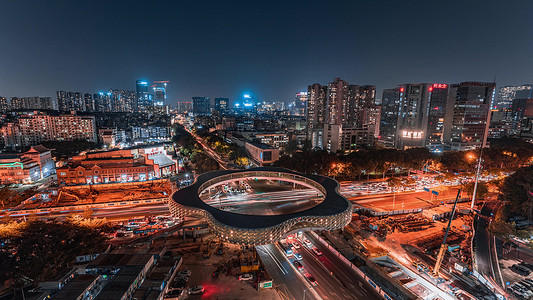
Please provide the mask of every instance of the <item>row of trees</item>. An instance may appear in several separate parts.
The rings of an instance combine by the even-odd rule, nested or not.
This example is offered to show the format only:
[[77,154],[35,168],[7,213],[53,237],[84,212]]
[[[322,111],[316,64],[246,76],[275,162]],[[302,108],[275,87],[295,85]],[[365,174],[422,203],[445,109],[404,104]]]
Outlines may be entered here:
[[[477,160],[480,155],[479,151],[449,151],[439,155],[431,154],[427,148],[412,148],[407,150],[389,149],[365,149],[346,155],[331,154],[324,151],[295,151],[291,154],[287,151],[275,165],[307,173],[315,173],[330,176],[345,180],[354,180],[358,179],[408,173],[412,170],[428,169],[434,171],[454,173],[459,172],[475,172]],[[520,166],[530,163],[533,157],[533,145],[519,140],[507,139],[504,141],[498,140],[493,143],[490,148],[485,148],[482,155],[483,169],[488,172],[495,172],[517,170]]]
[[89,222],[80,217],[76,217],[63,221],[52,220],[48,221],[33,219],[26,222],[7,222],[0,225],[0,282],[10,280],[14,288],[20,288],[29,284],[35,286],[39,283],[57,275],[57,272],[63,268],[74,264],[76,256],[86,254],[101,253],[107,248],[107,239],[103,232],[109,229],[106,221]]
[[220,169],[220,167],[217,161],[205,154],[202,147],[190,133],[181,125],[176,126],[175,134],[173,137],[173,141],[179,148],[180,153],[184,156],[190,158],[191,162],[195,166],[198,173],[202,173]]
[[244,148],[238,146],[238,145],[227,142],[216,134],[207,130],[201,130],[196,133],[205,140],[209,147],[213,149],[218,153],[225,156],[237,165],[243,167],[248,166],[250,163],[248,156]]
[[411,169],[420,169],[424,166],[433,164],[432,156],[426,148],[413,148],[408,150],[386,149],[364,150],[341,156],[323,151],[300,151],[290,155],[282,156],[276,165],[305,173],[313,173],[336,177],[342,180],[351,180],[374,177],[383,176],[387,174],[393,175]]
[[46,141],[42,142],[42,145],[47,148],[52,149],[52,155],[56,160],[61,159],[67,159],[72,156],[76,155],[82,151],[96,149],[99,147],[99,144],[92,142],[84,140],[76,140],[72,141]]

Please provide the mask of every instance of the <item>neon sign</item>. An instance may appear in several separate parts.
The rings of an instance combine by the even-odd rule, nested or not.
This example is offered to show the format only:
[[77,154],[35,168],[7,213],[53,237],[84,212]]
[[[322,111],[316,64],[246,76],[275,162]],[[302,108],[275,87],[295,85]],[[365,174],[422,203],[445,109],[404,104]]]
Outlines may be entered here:
[[432,87],[434,88],[443,89],[447,88],[448,85],[446,84],[440,84],[434,83]]

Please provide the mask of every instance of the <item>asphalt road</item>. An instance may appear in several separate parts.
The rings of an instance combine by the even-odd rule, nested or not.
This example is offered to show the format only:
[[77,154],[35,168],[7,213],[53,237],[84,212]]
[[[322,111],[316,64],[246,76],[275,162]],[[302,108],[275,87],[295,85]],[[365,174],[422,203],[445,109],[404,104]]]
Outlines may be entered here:
[[[125,207],[95,208],[92,209],[92,217],[97,217],[101,218],[105,217],[109,219],[126,219],[141,216],[169,214],[168,204],[164,203],[157,203],[159,204],[145,205],[141,205]],[[57,218],[61,219],[73,214],[82,214],[86,211],[82,209],[78,210],[72,210],[56,211],[48,213],[37,214],[37,217],[42,219]],[[12,218],[22,218],[27,217],[30,215],[11,215]]]
[[241,214],[272,215],[286,214],[305,210],[317,205],[321,201],[314,201],[318,192],[309,189],[303,190],[295,190],[271,192],[256,194],[248,193],[230,194],[219,194],[213,195],[207,198],[203,198],[203,201],[209,205],[218,208],[228,207],[228,211]]
[[[352,202],[359,205],[375,209],[379,211],[400,210],[407,210],[436,204],[444,200],[455,199],[457,191],[453,191],[436,197],[427,192],[422,191],[408,192],[399,192],[395,194],[385,194],[367,195],[347,198]],[[341,187],[340,193],[345,193]]]
[[[343,299],[382,299],[368,283],[354,271],[351,267],[347,265],[327,247],[314,238],[311,234],[307,233],[304,235],[323,253],[320,257],[321,263],[330,272],[329,281],[332,282],[338,282],[342,286],[338,290],[346,293],[346,298],[340,298]],[[310,254],[315,255],[313,252],[308,251]],[[330,298],[333,299],[340,299],[338,298]]]
[[482,274],[492,277],[496,283],[501,284],[501,275],[498,271],[498,265],[497,255],[495,251],[494,237],[489,233],[488,228],[491,218],[495,214],[501,203],[497,201],[492,201],[484,204],[480,212],[476,217],[475,247],[476,263],[477,271]]
[[303,274],[307,272],[313,276],[318,284],[306,293],[305,299],[312,299],[317,297],[311,292],[315,292],[323,299],[381,299],[381,297],[354,271],[348,266],[338,257],[326,247],[321,244],[310,235],[306,234],[306,236],[323,254],[318,256],[308,248],[300,243],[300,249],[293,249],[302,255],[301,263],[306,271],[297,271],[292,265],[292,261],[296,259],[292,256],[288,258],[274,245],[269,245],[256,247],[263,262],[273,279],[276,286],[282,295],[290,299],[303,299],[303,292],[309,285]]
[[271,276],[275,286],[279,291],[283,299],[310,299],[320,299],[320,297],[316,297],[312,290],[313,288],[299,272],[294,268],[286,257],[279,250],[275,245],[271,244],[270,245],[256,246],[256,249],[263,263]]

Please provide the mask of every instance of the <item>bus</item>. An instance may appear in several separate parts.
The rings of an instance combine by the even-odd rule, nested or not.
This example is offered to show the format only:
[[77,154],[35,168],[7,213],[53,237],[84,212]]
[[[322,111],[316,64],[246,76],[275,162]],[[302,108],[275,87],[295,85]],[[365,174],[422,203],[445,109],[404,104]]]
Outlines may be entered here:
[[293,255],[293,253],[292,249],[288,244],[288,243],[284,241],[280,241],[279,244],[285,255],[288,256],[288,257]]

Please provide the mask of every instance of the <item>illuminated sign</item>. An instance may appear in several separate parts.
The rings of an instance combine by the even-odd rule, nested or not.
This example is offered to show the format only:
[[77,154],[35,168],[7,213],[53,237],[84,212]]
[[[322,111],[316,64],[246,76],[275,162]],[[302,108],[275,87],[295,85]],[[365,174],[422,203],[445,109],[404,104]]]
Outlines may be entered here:
[[404,87],[401,87],[400,90],[400,92],[404,92]]
[[411,131],[403,130],[402,134],[403,138],[414,139],[418,139],[422,138],[423,132],[421,131]]
[[250,99],[252,97],[248,94],[244,94],[243,97],[247,99]]
[[447,88],[449,86],[446,84],[440,84],[434,83],[432,87],[434,88],[443,89]]

